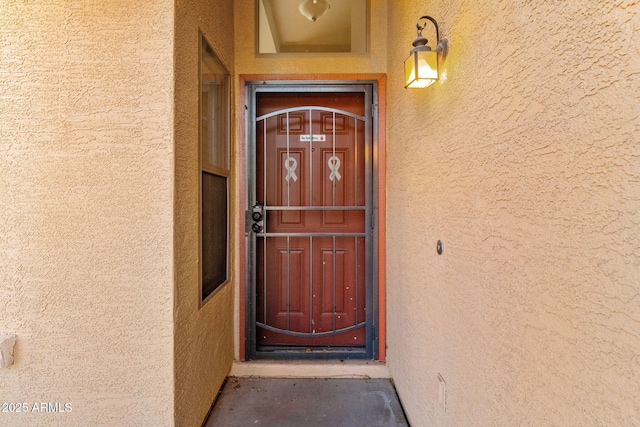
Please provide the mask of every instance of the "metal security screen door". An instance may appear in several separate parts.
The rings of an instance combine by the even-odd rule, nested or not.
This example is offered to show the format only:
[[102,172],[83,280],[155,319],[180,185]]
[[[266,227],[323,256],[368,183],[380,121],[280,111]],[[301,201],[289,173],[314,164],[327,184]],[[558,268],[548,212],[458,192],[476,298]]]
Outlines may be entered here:
[[355,85],[282,87],[266,85],[249,85],[251,112],[250,147],[250,210],[247,215],[248,233],[250,237],[249,312],[248,326],[250,343],[248,357],[375,358],[375,339],[374,256],[374,233],[373,90],[371,85]]

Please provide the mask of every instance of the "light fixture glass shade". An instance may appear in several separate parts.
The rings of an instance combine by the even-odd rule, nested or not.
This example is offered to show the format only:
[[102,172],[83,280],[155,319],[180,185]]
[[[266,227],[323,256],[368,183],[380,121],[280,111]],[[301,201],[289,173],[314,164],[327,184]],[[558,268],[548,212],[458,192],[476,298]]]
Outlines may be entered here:
[[406,88],[424,88],[432,84],[438,80],[438,52],[429,50],[414,50],[405,61],[405,74]]
[[313,22],[326,13],[330,7],[329,3],[325,0],[305,0],[300,3],[299,8],[300,13],[308,19]]

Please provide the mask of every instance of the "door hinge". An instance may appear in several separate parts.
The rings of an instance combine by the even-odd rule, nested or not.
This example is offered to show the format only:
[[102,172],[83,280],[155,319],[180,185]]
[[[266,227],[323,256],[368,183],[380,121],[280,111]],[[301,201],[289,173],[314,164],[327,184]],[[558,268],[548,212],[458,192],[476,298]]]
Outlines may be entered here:
[[375,229],[375,215],[371,215],[371,228],[372,230]]
[[247,235],[249,234],[251,230],[252,218],[252,211],[248,210],[246,211],[245,212],[245,234]]

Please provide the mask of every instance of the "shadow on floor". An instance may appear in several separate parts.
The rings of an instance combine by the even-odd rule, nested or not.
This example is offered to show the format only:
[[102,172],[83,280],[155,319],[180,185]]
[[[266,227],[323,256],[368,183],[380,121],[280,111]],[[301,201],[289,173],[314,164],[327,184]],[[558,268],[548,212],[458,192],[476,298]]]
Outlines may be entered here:
[[387,379],[285,379],[263,378],[240,378],[230,377],[223,388],[204,427],[266,426],[271,427],[310,427],[319,426],[326,427],[343,426],[347,427],[370,426],[409,426],[391,381]]

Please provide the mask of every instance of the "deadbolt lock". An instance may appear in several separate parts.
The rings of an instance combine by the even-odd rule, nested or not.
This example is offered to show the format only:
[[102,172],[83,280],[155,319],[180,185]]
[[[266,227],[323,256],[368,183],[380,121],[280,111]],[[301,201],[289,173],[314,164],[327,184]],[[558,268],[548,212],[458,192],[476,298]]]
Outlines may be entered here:
[[251,218],[254,222],[252,225],[252,231],[256,233],[261,232],[263,228],[264,208],[262,204],[257,201],[252,208]]

